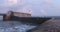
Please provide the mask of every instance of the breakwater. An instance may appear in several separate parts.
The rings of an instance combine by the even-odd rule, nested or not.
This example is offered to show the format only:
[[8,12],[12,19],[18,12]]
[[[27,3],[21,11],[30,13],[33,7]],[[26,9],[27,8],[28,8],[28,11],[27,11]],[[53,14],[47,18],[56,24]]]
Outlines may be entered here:
[[[20,21],[24,22],[33,23],[40,24],[52,18],[48,18],[36,17],[23,17],[11,16],[8,20],[16,21]],[[5,19],[4,18],[4,20],[5,20]]]

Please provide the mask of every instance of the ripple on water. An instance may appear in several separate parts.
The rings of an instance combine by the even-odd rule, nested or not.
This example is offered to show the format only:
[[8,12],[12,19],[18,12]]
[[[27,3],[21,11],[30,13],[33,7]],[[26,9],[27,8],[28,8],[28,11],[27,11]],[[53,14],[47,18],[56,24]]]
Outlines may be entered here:
[[[14,21],[16,22],[9,21],[7,22],[3,22],[1,23],[0,21],[1,26],[0,27],[0,32],[26,32],[28,30],[36,27],[36,25],[32,25],[28,24],[28,26],[25,22],[25,24],[20,22],[21,23]],[[12,24],[13,22],[13,26]],[[3,26],[3,27],[2,28],[2,26]]]

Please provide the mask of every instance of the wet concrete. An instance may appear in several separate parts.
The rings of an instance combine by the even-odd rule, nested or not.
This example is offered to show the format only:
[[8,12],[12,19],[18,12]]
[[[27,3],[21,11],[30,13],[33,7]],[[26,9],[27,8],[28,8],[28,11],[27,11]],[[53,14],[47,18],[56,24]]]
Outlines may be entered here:
[[57,19],[52,19],[47,21],[38,27],[37,27],[34,29],[27,31],[28,32],[60,32],[60,19],[55,18]]

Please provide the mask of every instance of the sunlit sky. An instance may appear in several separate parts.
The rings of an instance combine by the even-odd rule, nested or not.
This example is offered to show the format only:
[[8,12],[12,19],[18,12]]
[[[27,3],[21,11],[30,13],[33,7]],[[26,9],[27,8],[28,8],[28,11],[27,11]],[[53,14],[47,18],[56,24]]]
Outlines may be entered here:
[[60,0],[0,0],[0,13],[5,13],[9,11],[10,10],[14,11],[15,12],[20,12],[29,13],[29,10],[33,11],[31,12],[32,16],[60,16],[59,13],[60,15]]

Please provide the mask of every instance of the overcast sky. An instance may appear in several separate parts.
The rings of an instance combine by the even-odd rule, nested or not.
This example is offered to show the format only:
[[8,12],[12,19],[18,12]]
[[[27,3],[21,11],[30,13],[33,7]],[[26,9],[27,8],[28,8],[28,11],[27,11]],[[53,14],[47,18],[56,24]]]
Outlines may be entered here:
[[0,13],[5,13],[10,10],[12,10],[16,12],[24,12],[28,13],[30,9],[32,12],[32,14],[31,12],[32,16],[60,16],[60,0],[0,0]]

